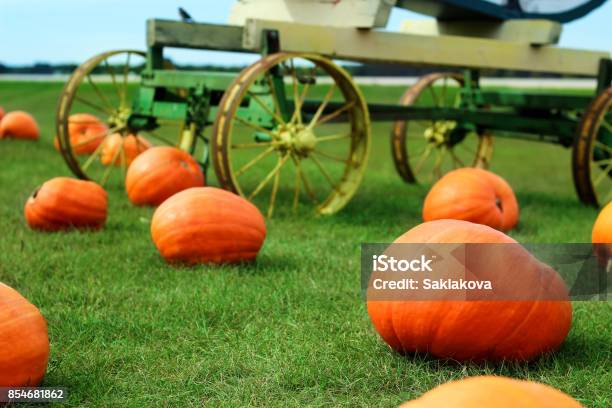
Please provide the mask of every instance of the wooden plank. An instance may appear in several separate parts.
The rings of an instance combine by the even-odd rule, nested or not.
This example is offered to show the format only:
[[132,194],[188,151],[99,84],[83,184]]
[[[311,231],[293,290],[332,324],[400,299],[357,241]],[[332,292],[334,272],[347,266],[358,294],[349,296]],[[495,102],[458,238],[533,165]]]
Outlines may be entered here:
[[165,20],[152,19],[147,21],[147,45],[150,47],[169,47],[199,49],[233,51],[242,52],[246,51],[242,46],[243,28],[238,26],[192,23],[187,23]]
[[535,45],[552,45],[558,43],[562,30],[561,24],[553,21],[545,20],[518,20],[496,21],[448,21],[426,20],[409,20],[402,22],[400,29],[402,33],[433,36],[440,35],[462,36],[495,39],[497,40],[518,42]]
[[597,77],[600,59],[611,57],[607,52],[587,51],[546,46],[538,47],[516,42],[456,36],[428,36],[371,30],[317,26],[259,20],[248,20],[244,28],[243,47],[255,51],[260,49],[262,30],[277,30],[280,35],[280,46],[283,51],[321,54],[332,58],[366,62],[383,62],[427,66],[437,66],[478,69],[500,69]]

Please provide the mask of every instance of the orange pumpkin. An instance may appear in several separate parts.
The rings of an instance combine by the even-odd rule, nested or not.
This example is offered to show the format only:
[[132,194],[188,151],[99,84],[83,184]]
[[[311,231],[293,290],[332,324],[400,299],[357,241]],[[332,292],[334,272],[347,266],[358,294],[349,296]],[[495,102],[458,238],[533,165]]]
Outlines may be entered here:
[[423,221],[430,221],[444,219],[458,219],[483,224],[502,231],[507,231],[513,228],[518,222],[519,212],[517,200],[511,188],[505,180],[491,172],[476,168],[461,168],[448,173],[439,180],[431,189],[425,199],[423,210]]
[[[592,232],[592,243],[597,244],[595,247],[595,252],[602,264],[606,264],[612,257],[612,200],[600,212],[594,224]],[[601,245],[603,244],[610,244],[608,245]]]
[[107,215],[107,193],[103,188],[94,182],[61,177],[57,177],[46,182],[29,197],[25,205],[25,216],[27,224],[34,229],[48,231],[54,231],[72,228],[86,228],[99,229],[104,225]]
[[39,137],[39,128],[34,118],[28,113],[21,111],[13,111],[5,115],[0,122],[0,138],[11,138],[31,140],[37,140]]
[[[70,138],[70,142],[74,153],[78,155],[93,153],[103,141],[106,135],[108,128],[101,120],[92,114],[82,113],[70,115],[68,122],[68,133]],[[55,149],[60,151],[59,141],[56,135],[54,142]]]
[[263,216],[255,206],[244,198],[227,191],[211,187],[197,187],[185,190],[174,195],[162,203],[154,213],[151,225],[152,238],[161,255],[169,262],[177,262],[189,264],[204,263],[233,263],[254,260],[263,244],[266,234],[266,229]]
[[39,386],[46,372],[49,354],[49,341],[46,321],[37,308],[15,290],[0,282],[0,387],[14,387]]
[[507,408],[582,408],[581,404],[568,395],[550,386],[541,383],[494,376],[478,376],[450,382],[440,385],[424,394],[419,398],[402,404],[399,408],[467,408],[484,407]]
[[179,192],[192,187],[204,187],[204,176],[198,163],[185,151],[172,147],[153,147],[137,157],[129,167],[126,178],[126,191],[131,202],[136,205],[159,205],[169,197]]
[[491,259],[483,257],[466,258],[465,268],[472,273],[489,273],[502,279],[511,275],[518,289],[516,293],[530,293],[526,300],[513,300],[519,296],[504,300],[433,300],[367,301],[368,313],[378,333],[395,351],[429,353],[435,357],[459,360],[531,360],[544,353],[555,350],[562,344],[570,329],[572,318],[572,309],[564,282],[554,270],[540,262],[514,240],[502,233],[487,226],[456,220],[439,220],[419,225],[398,238],[394,243],[412,243],[439,244],[452,243],[480,243],[511,244],[500,250]]
[[[147,149],[151,147],[151,143],[143,137],[130,134],[124,137],[118,133],[114,133],[104,140],[100,158],[103,165],[108,165],[121,166],[124,154],[126,165],[129,166],[136,157]],[[124,153],[121,153],[121,146],[123,149]]]
[[4,109],[2,109],[4,108],[0,106],[0,120],[2,120],[3,116],[4,118],[5,113]]

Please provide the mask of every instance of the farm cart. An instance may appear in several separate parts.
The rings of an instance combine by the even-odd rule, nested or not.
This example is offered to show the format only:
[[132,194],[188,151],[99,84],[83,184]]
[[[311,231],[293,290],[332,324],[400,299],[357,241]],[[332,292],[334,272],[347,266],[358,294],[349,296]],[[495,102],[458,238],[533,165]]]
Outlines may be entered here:
[[[562,22],[576,18],[599,6],[603,1],[560,1],[560,9],[538,14],[520,1],[501,7],[493,1],[442,0],[435,1],[343,0],[338,2],[290,0],[240,0],[233,10],[231,26],[159,20],[147,21],[147,52],[125,50],[103,53],[88,60],[73,73],[60,98],[57,113],[57,131],[61,153],[75,176],[106,181],[112,177],[113,166],[102,166],[98,158],[106,143],[85,155],[76,154],[79,146],[69,141],[70,115],[79,112],[92,112],[106,120],[109,130],[92,138],[101,139],[114,132],[126,139],[137,133],[153,141],[175,145],[191,152],[206,169],[211,160],[221,186],[253,200],[270,214],[282,199],[296,207],[301,200],[313,203],[319,213],[330,214],[340,210],[358,190],[369,154],[371,121],[394,121],[391,137],[392,156],[399,175],[409,184],[438,176],[455,167],[488,165],[493,147],[493,134],[551,142],[572,148],[574,182],[579,197],[585,204],[600,205],[612,199],[612,63],[609,53],[557,48]],[[398,104],[368,104],[349,74],[331,59],[452,68],[458,71],[427,74],[406,92]],[[495,69],[596,78],[597,86],[592,95],[532,93],[513,90],[488,90],[480,88],[480,71]],[[263,57],[237,75],[218,71],[178,71],[163,59],[165,47],[259,53]],[[439,17],[435,20],[406,23],[398,33],[376,29],[385,25],[393,5]],[[112,158],[125,173],[127,141]],[[137,72],[138,86],[130,80]]]

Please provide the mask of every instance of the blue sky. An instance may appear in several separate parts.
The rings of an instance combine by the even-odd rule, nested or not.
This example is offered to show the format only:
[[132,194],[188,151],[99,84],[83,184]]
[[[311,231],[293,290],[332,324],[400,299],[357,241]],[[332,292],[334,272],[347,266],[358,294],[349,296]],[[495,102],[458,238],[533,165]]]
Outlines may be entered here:
[[[145,48],[145,19],[153,17],[171,19],[177,19],[177,7],[181,6],[188,10],[196,20],[214,23],[226,23],[233,0],[0,0],[0,62],[7,64],[29,64],[35,62],[81,62],[96,53],[116,48]],[[565,26],[561,45],[578,48],[586,48],[612,51],[612,0],[593,13],[578,21]],[[253,57],[233,54],[190,52],[174,52],[169,56],[180,62],[238,64],[252,61]],[[392,15],[388,29],[396,29],[402,20],[422,17],[396,8]]]

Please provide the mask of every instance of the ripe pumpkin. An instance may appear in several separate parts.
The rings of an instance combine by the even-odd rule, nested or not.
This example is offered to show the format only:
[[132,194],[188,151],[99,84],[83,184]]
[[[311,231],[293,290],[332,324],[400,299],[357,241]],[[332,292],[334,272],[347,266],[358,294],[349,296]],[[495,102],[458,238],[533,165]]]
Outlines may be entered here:
[[483,224],[502,231],[509,231],[517,224],[519,215],[518,203],[512,189],[505,180],[491,172],[476,168],[462,168],[450,172],[445,175],[432,187],[425,199],[423,210],[423,220],[427,222],[440,219],[458,219]]
[[49,344],[47,324],[44,318],[36,307],[16,291],[10,287],[0,282],[0,387],[15,387],[38,386],[41,382],[46,372],[49,354]]
[[190,264],[205,263],[235,263],[254,260],[263,244],[266,234],[266,228],[263,216],[255,206],[244,198],[227,191],[211,187],[198,187],[185,190],[170,197],[159,206],[153,216],[151,226],[152,238],[157,248],[166,261]]
[[25,205],[25,217],[28,225],[33,229],[48,231],[54,231],[72,228],[89,228],[98,229],[102,227],[106,221],[108,200],[106,191],[100,186],[94,182],[62,177],[57,177],[46,182],[29,197]]
[[128,167],[136,157],[147,149],[151,147],[151,143],[143,137],[130,134],[124,137],[118,133],[114,133],[106,138],[103,143],[104,143],[100,157],[102,164],[107,165],[121,166],[122,160],[122,152],[117,153],[123,144],[123,146],[126,164]]
[[[600,212],[594,224],[592,232],[592,243],[597,244],[595,247],[595,252],[602,264],[607,264],[612,258],[612,200]],[[601,245],[603,244],[610,244],[608,245]]]
[[582,408],[581,404],[570,396],[550,386],[538,382],[519,380],[505,377],[491,376],[476,376],[445,383],[427,392],[417,399],[402,404],[399,408],[437,408],[441,407],[456,408],[490,407],[503,408]]
[[11,138],[31,140],[37,140],[39,137],[39,128],[34,118],[28,113],[21,111],[13,111],[5,115],[0,122],[0,138]]
[[[70,142],[74,153],[78,155],[87,154],[92,154],[104,140],[108,127],[98,118],[92,114],[82,113],[70,115],[68,122],[68,133],[70,138]],[[55,149],[60,151],[59,141],[56,135],[54,142]]]
[[126,191],[131,202],[136,205],[159,205],[169,197],[179,192],[192,187],[202,187],[205,183],[204,176],[198,163],[186,152],[177,148],[164,146],[151,148],[137,157],[129,167],[126,178]]
[[[499,277],[496,281],[511,275],[513,284],[517,285],[518,293],[529,293],[529,298],[507,297],[512,300],[453,300],[417,300],[387,301],[373,300],[367,302],[368,313],[378,333],[395,351],[428,353],[436,357],[460,360],[513,360],[524,361],[531,360],[544,353],[555,350],[562,344],[570,329],[572,318],[572,306],[568,299],[567,288],[558,274],[548,266],[540,262],[514,240],[502,233],[487,226],[456,220],[439,220],[422,224],[410,230],[398,238],[395,243],[443,244],[448,243],[482,243],[509,244],[494,257],[466,257],[465,268],[473,274],[488,273]],[[501,289],[515,290],[507,282]]]

